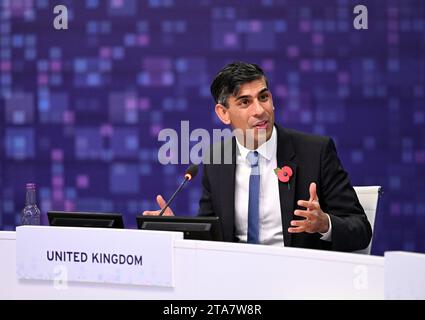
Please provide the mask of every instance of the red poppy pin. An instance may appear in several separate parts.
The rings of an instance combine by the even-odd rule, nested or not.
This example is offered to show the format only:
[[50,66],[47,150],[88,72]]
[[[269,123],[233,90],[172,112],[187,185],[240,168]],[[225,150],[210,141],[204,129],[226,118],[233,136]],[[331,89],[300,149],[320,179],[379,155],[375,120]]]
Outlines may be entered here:
[[293,174],[293,170],[288,166],[283,166],[282,168],[278,168],[274,169],[274,171],[280,181],[284,183],[288,183],[288,189],[290,189],[290,186],[289,181]]

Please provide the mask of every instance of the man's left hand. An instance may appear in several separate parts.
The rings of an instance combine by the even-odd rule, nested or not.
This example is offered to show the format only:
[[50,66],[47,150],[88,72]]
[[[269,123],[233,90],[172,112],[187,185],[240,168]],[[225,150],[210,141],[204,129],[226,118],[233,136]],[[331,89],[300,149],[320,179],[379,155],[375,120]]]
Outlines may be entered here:
[[322,211],[320,206],[319,201],[317,194],[317,187],[314,182],[310,184],[309,190],[310,196],[309,201],[301,200],[297,202],[298,205],[307,209],[305,210],[295,210],[293,214],[306,218],[301,220],[291,220],[291,226],[293,227],[288,228],[288,232],[293,233],[299,233],[303,232],[312,233],[326,233],[329,229],[329,222],[327,214]]

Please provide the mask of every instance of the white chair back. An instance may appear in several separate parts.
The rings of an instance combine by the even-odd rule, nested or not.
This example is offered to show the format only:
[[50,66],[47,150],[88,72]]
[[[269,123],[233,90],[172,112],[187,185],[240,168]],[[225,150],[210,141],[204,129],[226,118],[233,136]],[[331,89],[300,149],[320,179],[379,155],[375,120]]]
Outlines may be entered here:
[[[354,189],[358,197],[359,201],[363,208],[370,223],[373,232],[374,230],[375,220],[378,203],[379,197],[381,193],[381,186],[354,186]],[[372,234],[372,239],[368,247],[362,250],[354,251],[357,253],[370,254],[373,238]]]

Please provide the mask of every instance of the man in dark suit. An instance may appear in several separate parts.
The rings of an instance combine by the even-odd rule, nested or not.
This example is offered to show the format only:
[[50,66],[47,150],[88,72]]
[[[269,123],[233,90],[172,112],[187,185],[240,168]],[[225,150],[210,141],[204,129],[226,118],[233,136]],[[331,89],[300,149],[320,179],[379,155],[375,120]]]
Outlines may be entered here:
[[[215,111],[220,120],[234,129],[235,135],[232,139],[212,147],[212,153],[204,165],[202,184],[203,192],[201,197],[199,215],[219,216],[222,222],[225,241],[232,241],[342,251],[354,251],[368,247],[372,234],[371,227],[337,155],[334,143],[330,138],[307,134],[284,128],[274,123],[274,109],[272,97],[266,77],[258,65],[239,62],[226,65],[218,74],[211,85],[211,92],[216,102]],[[158,196],[157,201],[161,208],[166,204],[163,198]],[[157,211],[147,211],[143,214],[157,214]],[[167,209],[165,214],[172,214],[171,209]],[[220,154],[218,162],[214,154]]]

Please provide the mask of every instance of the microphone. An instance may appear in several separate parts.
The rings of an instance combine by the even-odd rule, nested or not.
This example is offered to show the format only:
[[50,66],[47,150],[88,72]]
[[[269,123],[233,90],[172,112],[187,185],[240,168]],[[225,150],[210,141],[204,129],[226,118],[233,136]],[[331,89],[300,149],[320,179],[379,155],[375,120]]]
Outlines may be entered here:
[[169,206],[175,197],[180,191],[183,187],[187,181],[189,181],[197,175],[198,171],[198,165],[192,164],[187,169],[184,176],[184,179],[180,185],[168,201],[163,209],[160,211],[159,216],[162,216],[165,211]]

